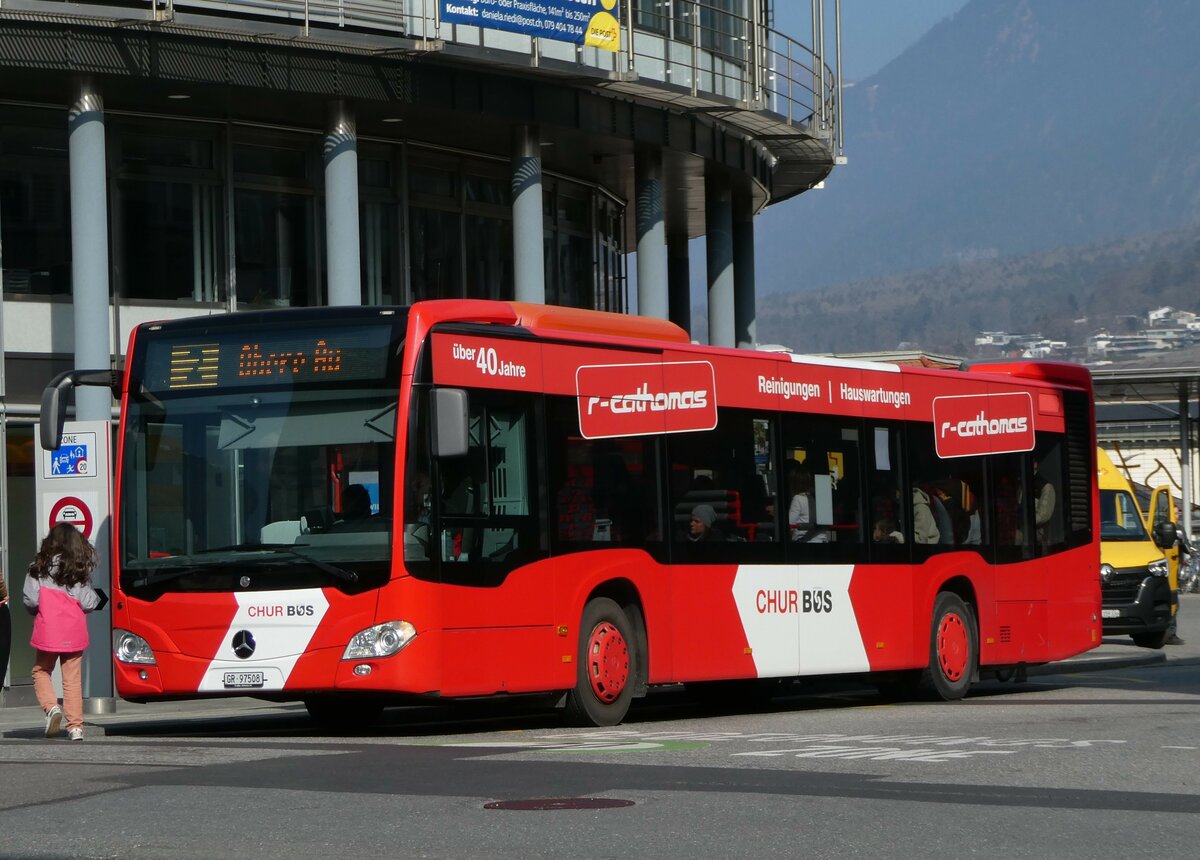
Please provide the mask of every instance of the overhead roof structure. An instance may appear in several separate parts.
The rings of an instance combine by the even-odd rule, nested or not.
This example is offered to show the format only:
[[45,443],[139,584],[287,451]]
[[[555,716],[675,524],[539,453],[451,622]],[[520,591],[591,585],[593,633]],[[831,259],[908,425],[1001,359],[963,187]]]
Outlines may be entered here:
[[1200,403],[1200,367],[1146,367],[1096,368],[1092,370],[1093,382],[1098,409],[1108,404],[1121,404],[1134,408],[1121,410],[1110,417],[1113,422],[1129,424],[1139,421],[1160,423],[1172,419],[1178,424],[1179,444],[1182,478],[1182,528],[1192,536],[1191,512],[1194,501],[1195,483],[1191,465],[1192,438],[1191,417],[1193,400]]

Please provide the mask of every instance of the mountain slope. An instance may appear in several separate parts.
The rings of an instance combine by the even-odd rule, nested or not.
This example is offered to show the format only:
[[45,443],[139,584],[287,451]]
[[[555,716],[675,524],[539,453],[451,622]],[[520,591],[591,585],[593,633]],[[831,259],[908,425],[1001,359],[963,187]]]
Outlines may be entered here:
[[1034,333],[1080,345],[1088,335],[1102,328],[1114,333],[1131,333],[1129,315],[1144,321],[1147,311],[1165,305],[1200,312],[1200,230],[1193,229],[993,260],[951,264],[928,270],[824,288],[759,297],[757,327],[759,342],[784,344],[799,352],[842,353],[893,350],[903,341],[930,352],[967,356],[974,354],[973,340],[980,330]]
[[836,169],[825,187],[765,213],[757,222],[758,296],[787,291],[920,269],[950,262],[966,262],[1173,229],[1200,222],[1200,112],[1194,109],[1195,92],[1200,91],[1200,65],[1193,59],[1200,36],[1200,0],[973,0],[873,77],[846,91],[845,101],[847,166]]

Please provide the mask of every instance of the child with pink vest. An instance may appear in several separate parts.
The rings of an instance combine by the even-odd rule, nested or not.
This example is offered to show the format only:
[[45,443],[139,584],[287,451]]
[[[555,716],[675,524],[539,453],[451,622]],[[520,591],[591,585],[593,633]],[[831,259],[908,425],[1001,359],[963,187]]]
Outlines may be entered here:
[[57,661],[61,660],[63,697],[70,741],[83,740],[82,657],[89,643],[85,614],[103,606],[103,597],[90,585],[90,576],[96,564],[96,552],[75,526],[61,522],[51,529],[29,567],[23,591],[24,606],[35,616],[31,644],[37,651],[32,673],[35,693],[46,716],[45,737],[58,735],[65,710],[58,705],[50,675]]

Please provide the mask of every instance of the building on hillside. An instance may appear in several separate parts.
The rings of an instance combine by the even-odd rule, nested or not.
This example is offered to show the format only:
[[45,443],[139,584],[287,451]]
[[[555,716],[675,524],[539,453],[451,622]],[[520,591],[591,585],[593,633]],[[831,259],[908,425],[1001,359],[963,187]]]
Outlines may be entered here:
[[[40,390],[57,372],[73,367],[120,367],[131,328],[143,321],[264,308],[350,304],[405,304],[428,298],[471,297],[541,302],[669,318],[691,330],[689,287],[692,268],[707,272],[709,341],[730,346],[755,342],[754,215],[814,187],[841,161],[839,72],[822,52],[841,55],[833,10],[814,0],[808,45],[774,28],[774,0],[707,0],[686,3],[543,0],[516,16],[508,0],[361,2],[257,0],[170,0],[148,4],[22,0],[0,3],[0,277],[3,283],[3,380],[6,570],[19,570],[44,528],[33,521],[34,421]],[[80,418],[110,418],[107,401],[81,400]],[[26,678],[30,656],[19,629],[12,665]],[[705,239],[703,260],[689,260],[689,240]],[[636,296],[625,259],[636,251]]]

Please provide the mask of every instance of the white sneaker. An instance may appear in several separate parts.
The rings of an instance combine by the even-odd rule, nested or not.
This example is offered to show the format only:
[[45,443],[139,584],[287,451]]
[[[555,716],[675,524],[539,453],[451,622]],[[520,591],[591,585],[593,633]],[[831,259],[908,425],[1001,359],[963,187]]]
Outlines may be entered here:
[[48,738],[56,737],[59,733],[63,716],[63,710],[59,705],[55,705],[46,713],[45,730],[45,737]]
[[83,728],[78,727],[68,729],[68,739],[71,741],[82,741],[84,738]]

